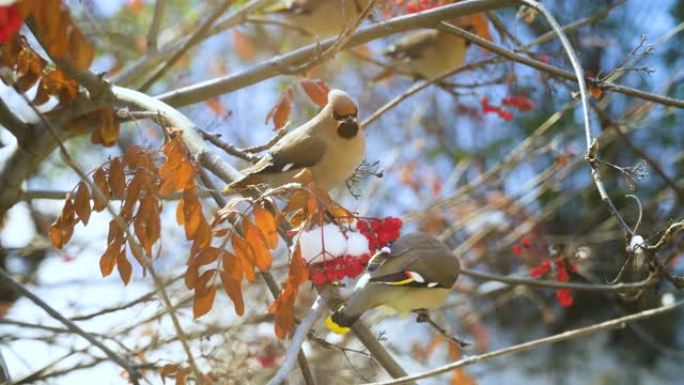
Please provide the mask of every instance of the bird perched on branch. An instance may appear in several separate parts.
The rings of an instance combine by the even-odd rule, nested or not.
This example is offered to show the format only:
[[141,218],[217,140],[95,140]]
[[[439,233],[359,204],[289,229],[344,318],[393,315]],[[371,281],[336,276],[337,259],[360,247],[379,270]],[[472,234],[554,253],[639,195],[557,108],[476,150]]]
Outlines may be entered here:
[[264,183],[274,187],[293,182],[293,177],[306,168],[310,169],[314,184],[318,187],[327,191],[341,184],[352,175],[365,156],[365,136],[359,125],[357,103],[346,92],[334,89],[328,93],[328,102],[318,114],[306,123],[284,136],[254,165],[242,171],[245,177],[228,185],[224,192]]
[[344,305],[326,320],[326,326],[332,331],[339,334],[346,333],[365,311],[380,306],[387,306],[403,316],[414,311],[424,311],[438,307],[445,301],[460,272],[460,262],[446,245],[430,235],[418,231],[403,236],[374,255],[367,267],[367,271],[359,280],[354,291]]
[[423,29],[411,32],[390,46],[382,53],[392,59],[392,64],[403,72],[428,78],[436,77],[458,67],[464,63],[467,47],[466,40],[445,32],[432,29]]
[[321,39],[338,35],[346,27],[350,25],[363,11],[368,4],[370,0],[283,0],[269,11],[283,15],[288,22],[301,28]]

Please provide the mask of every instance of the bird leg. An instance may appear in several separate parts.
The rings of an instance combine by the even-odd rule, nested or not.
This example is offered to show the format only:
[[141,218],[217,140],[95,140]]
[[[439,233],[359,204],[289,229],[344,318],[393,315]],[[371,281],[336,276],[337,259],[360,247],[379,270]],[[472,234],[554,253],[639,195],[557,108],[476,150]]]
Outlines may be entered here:
[[422,309],[416,311],[417,315],[416,322],[421,323],[428,323],[441,334],[445,337],[453,341],[458,344],[460,348],[464,348],[469,347],[472,343],[462,340],[455,336],[450,334],[442,327],[429,317],[429,311]]

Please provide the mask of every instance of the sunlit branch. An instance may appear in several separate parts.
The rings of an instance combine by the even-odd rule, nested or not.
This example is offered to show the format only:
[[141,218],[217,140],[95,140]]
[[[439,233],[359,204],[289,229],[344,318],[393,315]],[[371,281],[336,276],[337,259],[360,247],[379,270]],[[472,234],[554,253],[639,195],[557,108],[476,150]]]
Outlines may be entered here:
[[504,355],[526,351],[542,346],[596,333],[602,331],[618,328],[622,328],[626,323],[653,317],[670,312],[684,305],[684,300],[673,304],[643,311],[637,313],[581,328],[571,330],[550,336],[515,345],[483,354],[467,357],[443,366],[421,373],[397,379],[367,384],[365,385],[394,385],[431,377],[462,367],[489,360]]

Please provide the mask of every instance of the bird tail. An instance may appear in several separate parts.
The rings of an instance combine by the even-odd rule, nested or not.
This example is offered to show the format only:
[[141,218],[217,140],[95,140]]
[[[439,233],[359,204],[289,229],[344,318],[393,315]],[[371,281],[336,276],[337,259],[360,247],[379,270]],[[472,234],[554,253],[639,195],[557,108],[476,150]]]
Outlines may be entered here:
[[351,326],[358,320],[361,314],[346,314],[343,308],[334,313],[326,319],[325,323],[327,328],[333,332],[337,334],[345,334],[349,331]]

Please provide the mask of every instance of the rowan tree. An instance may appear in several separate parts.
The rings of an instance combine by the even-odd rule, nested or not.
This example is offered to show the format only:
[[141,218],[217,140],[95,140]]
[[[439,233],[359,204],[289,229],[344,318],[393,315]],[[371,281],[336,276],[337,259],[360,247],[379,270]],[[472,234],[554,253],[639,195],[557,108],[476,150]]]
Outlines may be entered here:
[[[335,37],[321,38],[286,20],[270,0],[230,1],[149,0],[105,1],[18,0],[0,4],[0,217],[0,300],[2,383],[115,383],[280,384],[416,383],[484,384],[489,383],[677,383],[682,352],[682,242],[684,189],[681,158],[684,97],[680,36],[684,19],[682,2],[485,0],[449,1],[371,0]],[[330,334],[319,319],[343,301],[375,251],[415,229],[437,236],[460,258],[464,270],[447,303],[432,314],[448,331],[473,343],[465,350],[425,323],[371,311],[343,337]],[[329,89],[343,89],[357,100],[367,145],[366,159],[347,184],[329,192],[319,189],[306,168],[290,184],[237,191],[224,189],[292,130],[326,106]],[[408,61],[381,55],[400,35],[426,27],[467,42],[465,61],[433,78],[410,72]]]

